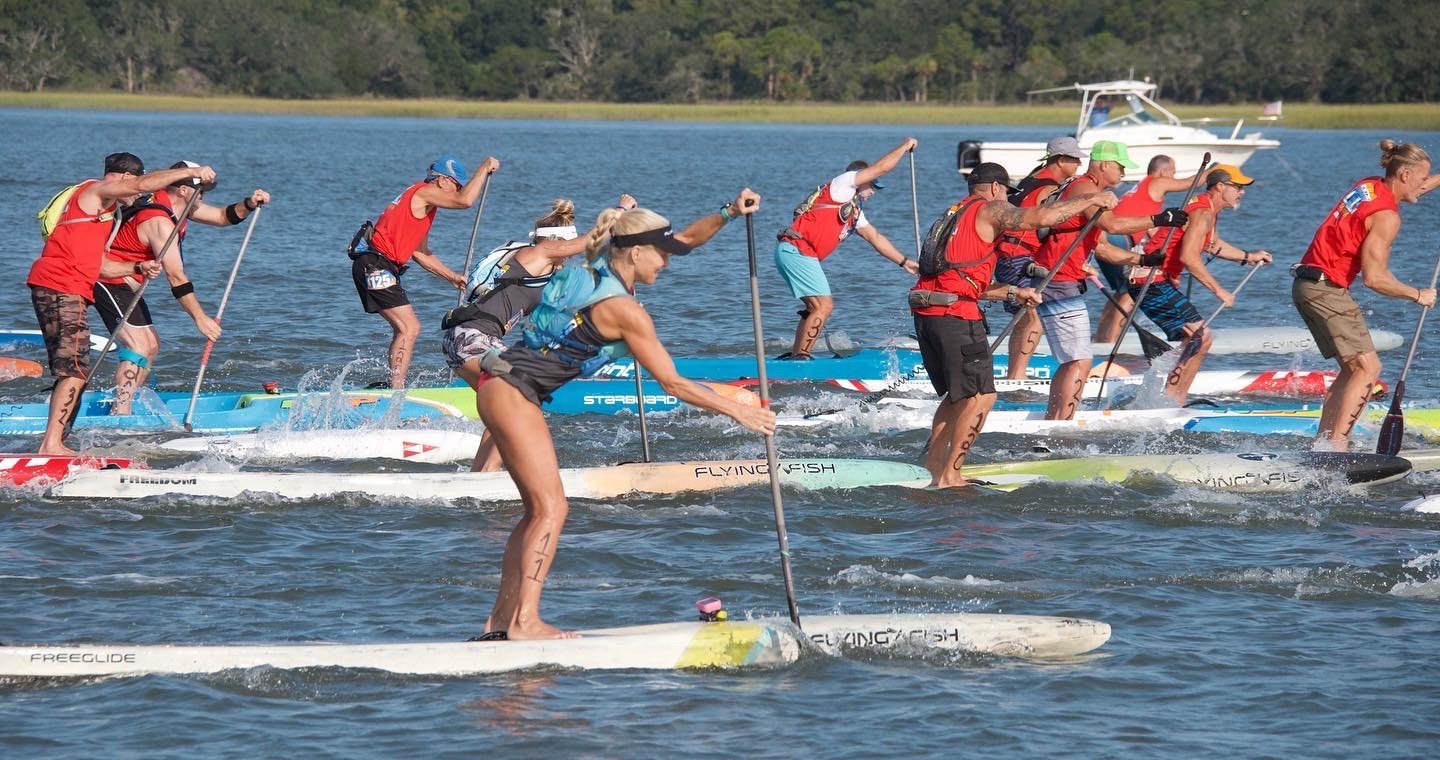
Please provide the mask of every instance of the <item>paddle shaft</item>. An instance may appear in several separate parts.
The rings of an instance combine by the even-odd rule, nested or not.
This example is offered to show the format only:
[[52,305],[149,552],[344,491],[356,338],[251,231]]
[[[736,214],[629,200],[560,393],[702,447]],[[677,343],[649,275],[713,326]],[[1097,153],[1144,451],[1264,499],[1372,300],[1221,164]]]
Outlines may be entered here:
[[[1199,329],[1194,332],[1184,341],[1180,358],[1177,363],[1183,362],[1192,356],[1196,352],[1204,334],[1210,325],[1226,307],[1222,303],[1202,324]],[[1232,292],[1232,299],[1238,295],[1245,285],[1259,270],[1263,262],[1255,265],[1253,269],[1245,275]]]
[[652,462],[646,414],[646,403],[643,391],[643,370],[638,361],[633,362],[635,377],[635,384],[640,433],[642,448],[642,456],[644,463]]
[[908,153],[909,160],[912,203],[912,214],[916,251],[917,262],[922,254],[920,223],[918,213],[918,196],[916,187],[917,179],[913,147]]
[[[1152,266],[1137,296],[1133,298],[1134,306],[1125,317],[1106,363],[1107,367],[1111,365],[1118,353],[1126,331],[1132,323],[1159,269]],[[1200,169],[1192,179],[1180,207],[1184,208],[1192,197],[1211,160],[1211,155],[1208,151],[1203,154]],[[1160,250],[1168,250],[1179,227],[1170,227]],[[1107,373],[1102,374],[1098,392],[1102,395]]]
[[[83,395],[88,389],[91,379],[99,373],[106,357],[116,343],[116,335],[125,325],[138,304],[142,301],[144,292],[152,278],[147,277],[140,285],[130,302],[121,315],[115,330],[111,332],[102,350],[94,368],[88,373],[77,399],[75,408],[67,419],[63,435],[68,435],[72,430],[83,404]],[[155,260],[162,261],[178,238],[182,224],[187,220],[197,204],[202,194],[196,190],[187,202]]]
[[[1398,379],[1392,391],[1392,403],[1382,425],[1376,451],[1381,454],[1396,455],[1401,448],[1404,430],[1404,422],[1402,405],[1405,392],[1406,379],[1416,353],[1420,336],[1430,307],[1423,307],[1417,321],[1410,348]],[[1430,289],[1435,289],[1440,280],[1440,258],[1438,258],[1430,282]]]
[[[473,222],[462,273],[468,280],[474,252],[489,186],[489,180],[493,177],[493,173],[487,175],[478,200],[476,213]],[[464,305],[468,287],[462,285],[457,301],[457,307]]]
[[[798,627],[802,627],[795,591],[779,476],[777,453],[773,434],[766,434],[765,439],[767,461],[783,581],[791,621]],[[770,401],[763,338],[753,214],[746,214],[746,221],[750,290],[759,393],[762,407],[770,409]]]
[[[1043,291],[1078,247],[1080,242],[1085,238],[1091,229],[1098,221],[1104,210],[1098,210],[1081,228],[1070,244],[1056,261],[1047,274],[1034,289],[1038,294]],[[1027,306],[1018,312],[990,345],[992,355],[1018,323],[1020,316],[1028,311],[1034,311],[1034,306]]]
[[[216,324],[221,324],[226,306],[261,210],[261,206],[257,206],[249,215],[250,220],[221,298],[215,317]],[[202,354],[199,368],[192,393],[183,422],[186,432],[193,432],[192,422],[197,404],[198,397],[208,365],[212,350],[215,344],[215,340],[208,340]]]

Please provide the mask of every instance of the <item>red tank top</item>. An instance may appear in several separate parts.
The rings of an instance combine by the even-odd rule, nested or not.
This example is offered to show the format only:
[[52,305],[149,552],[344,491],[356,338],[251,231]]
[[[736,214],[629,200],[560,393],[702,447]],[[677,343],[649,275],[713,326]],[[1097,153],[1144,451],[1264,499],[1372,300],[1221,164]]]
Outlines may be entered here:
[[1361,270],[1360,248],[1367,233],[1365,221],[1370,215],[1382,211],[1398,211],[1398,203],[1393,193],[1381,177],[1370,177],[1360,181],[1345,194],[1318,228],[1300,264],[1321,269],[1329,280],[1347,289]]
[[[1163,209],[1164,198],[1157,200],[1152,198],[1150,194],[1150,183],[1155,177],[1148,175],[1139,181],[1133,189],[1122,197],[1112,213],[1118,217],[1151,217],[1159,213]],[[1133,243],[1141,239],[1145,233],[1132,233],[1130,237]]]
[[[138,233],[139,225],[155,217],[173,218],[173,200],[165,190],[154,194],[150,202],[165,208],[144,208],[126,220],[115,237],[108,252],[109,258],[119,261],[138,262],[151,260],[155,257],[149,246],[142,241]],[[140,274],[133,274],[125,278],[101,278],[99,282],[109,284],[120,284],[128,279],[144,282],[145,276]],[[179,234],[173,247],[179,248],[186,230],[186,221],[181,221]]]
[[391,202],[377,220],[371,239],[371,249],[399,266],[407,265],[414,253],[425,240],[431,227],[437,208],[432,206],[424,217],[416,219],[411,210],[411,202],[415,193],[428,183],[422,181],[412,185]]
[[[1041,242],[1036,230],[1009,230],[1002,234],[998,248],[999,255],[1006,257],[1025,256],[1035,256]],[[1064,181],[1053,173],[1049,167],[1036,172],[1033,176],[1021,182],[1049,179],[1055,184],[1048,183],[1038,184],[1025,193],[1017,207],[1032,208],[1040,204],[1040,191],[1046,188],[1052,188]],[[1053,197],[1051,193],[1046,199]]]
[[[1037,263],[1055,272],[1052,281],[1083,281],[1088,277],[1084,267],[1088,255],[1098,242],[1104,231],[1097,225],[1091,227],[1084,238],[1057,271],[1056,263],[1079,235],[1080,231],[1088,221],[1083,214],[1076,214],[1064,223],[1051,228],[1051,233],[1040,245],[1035,257]],[[1097,191],[1094,183],[1084,176],[1069,185],[1062,197],[1066,199]]]
[[976,230],[976,218],[985,203],[977,201],[964,211],[946,248],[945,259],[951,262],[976,262],[962,269],[948,269],[933,277],[921,277],[912,290],[936,291],[955,294],[961,298],[949,306],[930,306],[913,309],[913,313],[926,316],[953,316],[969,320],[977,320],[982,317],[978,304],[979,295],[990,285],[997,260],[996,242],[983,242]]
[[[1160,251],[1168,238],[1170,245],[1165,251],[1165,259],[1162,265],[1162,274],[1172,281],[1178,281],[1185,268],[1180,255],[1181,246],[1186,234],[1185,230],[1176,230],[1172,237],[1169,229],[1158,232],[1146,247],[1147,252]],[[1214,210],[1209,194],[1202,194],[1185,207],[1186,215],[1193,214],[1199,210]],[[1218,225],[1218,214],[1212,221],[1211,229],[1201,243],[1201,250],[1208,249],[1213,242]]]
[[[53,233],[46,241],[39,258],[33,264],[26,280],[27,284],[81,297],[88,303],[93,302],[93,288],[98,278],[105,243],[111,231],[113,206],[97,217],[82,210],[79,205],[80,195],[98,180],[91,179],[81,183],[69,200]],[[84,219],[91,221],[65,222]]]
[[821,187],[815,201],[809,209],[794,219],[789,228],[781,235],[781,239],[790,241],[802,254],[824,261],[854,229],[861,216],[858,194],[846,203],[838,203],[831,194],[831,182]]

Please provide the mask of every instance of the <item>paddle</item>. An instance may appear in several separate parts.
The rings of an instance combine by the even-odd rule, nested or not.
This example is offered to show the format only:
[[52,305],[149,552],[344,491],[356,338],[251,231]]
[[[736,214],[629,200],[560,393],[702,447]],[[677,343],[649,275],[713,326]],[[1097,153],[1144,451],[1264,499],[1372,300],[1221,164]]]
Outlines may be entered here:
[[[1176,364],[1182,363],[1192,356],[1198,349],[1202,336],[1208,327],[1226,306],[1222,303],[1202,324],[1200,328],[1184,341],[1180,357]],[[1265,264],[1261,262],[1254,265],[1253,269],[1240,281],[1232,292],[1232,299],[1238,295],[1245,285],[1259,270]]]
[[[493,177],[493,173],[487,175],[478,200],[477,208],[467,249],[462,275],[468,279],[470,275],[470,269],[486,198],[488,194],[489,180]],[[457,306],[463,306],[466,298],[468,287],[462,286],[457,301]],[[647,456],[646,462],[650,461]]]
[[[1402,403],[1405,392],[1406,377],[1415,356],[1424,323],[1430,307],[1424,307],[1419,316],[1408,355],[1398,380],[1392,390],[1392,403],[1381,427],[1376,453],[1394,456],[1400,451],[1404,432],[1404,421]],[[1440,278],[1440,259],[1437,259],[1436,266],[1430,281],[1430,288],[1435,289]]]
[[[115,331],[111,332],[94,367],[86,376],[85,382],[77,396],[75,408],[67,420],[62,438],[70,434],[83,406],[83,398],[92,378],[98,374],[106,357],[116,342],[116,336],[127,322],[135,308],[142,300],[145,289],[153,278],[146,278],[140,285],[130,302],[121,315]],[[188,218],[203,194],[197,191],[192,193],[155,260],[162,261],[178,237],[181,226]]]
[[[1133,322],[1134,318],[1150,287],[1159,268],[1152,266],[1137,296],[1133,299],[1134,307],[1126,316],[1105,365],[1110,367],[1118,354],[1125,332]],[[1211,155],[1208,151],[1203,154],[1200,168],[1194,176],[1180,205],[1182,209],[1186,207],[1211,161]],[[1168,231],[1160,250],[1168,250],[1178,228],[1172,226]],[[1098,393],[1102,394],[1107,373],[1101,377]]]
[[[1155,334],[1145,329],[1137,322],[1132,321],[1131,326],[1136,332],[1144,355],[1148,359],[1153,359],[1173,349],[1169,343]],[[1098,278],[1092,276],[1090,280],[1122,317],[1128,316],[1128,312]]]
[[643,371],[638,361],[633,362],[635,374],[635,384],[640,433],[641,437],[643,462],[648,463],[652,461],[648,437],[648,429],[646,415],[646,404],[643,392]]
[[[790,618],[797,627],[802,627],[795,593],[779,478],[778,459],[773,433],[765,436],[767,462],[783,578]],[[762,407],[770,408],[761,314],[753,214],[746,214],[746,222],[751,303],[759,393]]]
[[920,223],[918,215],[918,197],[916,187],[916,172],[913,147],[908,152],[910,172],[910,178],[912,201],[912,216],[916,248],[917,262],[922,254]]
[[[250,221],[248,225],[238,254],[231,271],[215,316],[216,323],[220,325],[231,292],[261,210],[261,206],[257,205],[256,209],[249,215]],[[196,380],[183,422],[186,432],[193,432],[192,422],[201,388],[215,340],[208,340],[203,351]]]
[[[1099,210],[1082,226],[1076,236],[1050,269],[1048,273],[1034,289],[1037,293],[1042,292],[1060,270],[1104,212],[1104,210]],[[990,349],[993,354],[1017,324],[1021,315],[1036,310],[1033,306],[1028,305],[1017,313],[992,343]]]

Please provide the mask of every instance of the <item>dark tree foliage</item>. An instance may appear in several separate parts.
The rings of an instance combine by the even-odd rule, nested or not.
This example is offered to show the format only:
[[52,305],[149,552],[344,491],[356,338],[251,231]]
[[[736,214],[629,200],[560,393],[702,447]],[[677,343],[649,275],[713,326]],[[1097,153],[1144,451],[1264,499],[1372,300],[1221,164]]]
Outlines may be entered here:
[[1149,77],[1167,99],[1185,102],[1290,100],[1336,102],[1428,102],[1440,99],[1440,60],[1426,45],[1440,18],[1440,0],[1325,0],[931,0],[281,0],[222,3],[199,0],[0,0],[0,88],[28,91],[55,88],[254,95],[290,98],[349,96],[693,102],[700,100],[1006,102],[1024,99],[1026,90],[1108,78]]

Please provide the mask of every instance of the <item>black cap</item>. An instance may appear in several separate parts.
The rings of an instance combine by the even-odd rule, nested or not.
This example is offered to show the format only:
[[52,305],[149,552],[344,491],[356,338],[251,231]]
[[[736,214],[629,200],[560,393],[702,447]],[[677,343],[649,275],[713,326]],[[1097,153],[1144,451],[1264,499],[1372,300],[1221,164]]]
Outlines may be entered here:
[[[198,188],[202,193],[213,191],[216,187],[218,182],[212,182],[204,183],[199,178],[191,177],[172,184],[172,187],[188,186]],[[169,167],[170,169],[191,168],[197,168],[201,165],[188,161],[179,161]]]
[[998,163],[990,162],[977,164],[970,172],[967,181],[970,186],[994,182],[1002,183],[1009,191],[1016,189],[1011,185],[1008,171]]
[[692,250],[691,246],[674,237],[670,226],[658,229],[629,234],[612,234],[611,245],[614,249],[642,245],[653,245],[669,255],[686,255]]
[[127,152],[117,152],[106,156],[104,162],[104,173],[126,173],[138,176],[144,175],[145,171],[143,163],[139,157]]

